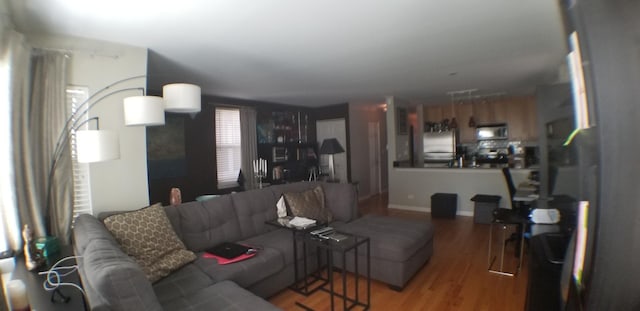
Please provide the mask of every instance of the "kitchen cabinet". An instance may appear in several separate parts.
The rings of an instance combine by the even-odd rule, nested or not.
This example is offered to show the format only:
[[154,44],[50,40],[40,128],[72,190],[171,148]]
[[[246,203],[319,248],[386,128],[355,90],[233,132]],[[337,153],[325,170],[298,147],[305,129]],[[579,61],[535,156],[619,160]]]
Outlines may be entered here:
[[473,105],[470,103],[460,103],[455,105],[454,112],[458,126],[459,137],[460,143],[475,143],[476,140],[475,135],[475,127],[469,127],[469,120],[473,114]]
[[485,99],[478,101],[439,105],[429,105],[424,107],[424,118],[425,122],[442,122],[445,118],[450,120],[455,116],[459,135],[459,143],[476,143],[475,129],[468,126],[469,119],[473,116],[476,125],[480,125],[496,123],[506,123],[508,126],[509,136],[509,140],[518,141],[527,141],[531,142],[537,140],[538,136],[537,113],[536,103],[533,96],[525,96],[521,97],[510,97],[497,100],[487,100]]
[[511,106],[511,102],[502,100],[500,101],[494,101],[490,102],[492,117],[492,123],[510,123],[510,119],[509,110],[509,106]]
[[[442,123],[445,119],[450,122],[455,115],[454,106],[450,104],[443,105],[437,105],[427,106],[423,108],[424,112],[424,121],[427,122],[438,123]],[[459,121],[457,118],[456,120],[458,123]]]
[[537,114],[535,102],[533,97],[524,97],[520,98],[517,98],[505,104],[508,116],[509,140],[530,141],[537,140]]
[[510,102],[505,106],[508,116],[508,132],[510,140],[526,140],[528,133],[528,123],[526,113],[526,108],[523,100],[515,100]]
[[473,103],[473,115],[477,125],[480,125],[494,123],[493,109],[493,105],[487,100],[483,100],[481,101],[477,101]]
[[443,106],[441,105],[434,105],[430,106],[426,106],[424,110],[424,121],[427,122],[432,122],[437,123],[441,122],[444,118],[443,117]]

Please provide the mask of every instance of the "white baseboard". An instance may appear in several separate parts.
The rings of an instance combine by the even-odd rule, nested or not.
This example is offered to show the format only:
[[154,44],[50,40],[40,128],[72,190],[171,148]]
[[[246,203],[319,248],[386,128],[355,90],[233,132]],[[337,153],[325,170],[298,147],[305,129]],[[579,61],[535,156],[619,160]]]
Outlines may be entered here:
[[412,211],[421,212],[430,212],[431,210],[430,208],[426,207],[414,206],[400,205],[392,204],[388,204],[388,208],[392,208],[395,209]]
[[[429,213],[431,212],[431,208],[427,207],[413,206],[402,205],[390,204],[389,203],[388,208],[403,210],[421,212],[425,212]],[[455,215],[469,217],[473,217],[473,211],[457,211]]]

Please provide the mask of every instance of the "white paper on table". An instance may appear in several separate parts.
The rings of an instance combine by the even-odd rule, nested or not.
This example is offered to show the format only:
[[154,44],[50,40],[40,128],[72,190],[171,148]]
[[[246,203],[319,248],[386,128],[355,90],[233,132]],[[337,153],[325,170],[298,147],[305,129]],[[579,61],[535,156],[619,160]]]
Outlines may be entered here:
[[303,217],[297,217],[298,216],[295,217],[289,221],[289,224],[296,227],[304,227],[315,224],[316,222],[316,220],[310,219]]

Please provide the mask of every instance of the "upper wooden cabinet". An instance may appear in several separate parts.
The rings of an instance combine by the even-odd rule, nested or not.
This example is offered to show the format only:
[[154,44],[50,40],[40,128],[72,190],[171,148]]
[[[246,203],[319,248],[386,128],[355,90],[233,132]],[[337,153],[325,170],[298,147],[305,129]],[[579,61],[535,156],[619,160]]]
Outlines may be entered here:
[[424,111],[424,121],[427,122],[440,122],[444,119],[443,114],[443,110],[444,106],[440,105],[436,105],[438,106],[427,106],[423,109]]
[[482,101],[477,101],[473,103],[473,115],[477,125],[487,124],[496,122],[495,121],[493,110],[495,105],[490,102],[486,100],[480,100]]
[[473,114],[473,105],[467,102],[465,103],[461,103],[455,104],[454,111],[458,129],[460,142],[463,143],[471,143],[475,142],[475,127],[469,127],[469,121]]
[[476,143],[475,128],[468,126],[470,117],[473,117],[476,125],[496,123],[507,123],[509,134],[509,140],[515,140],[532,142],[538,140],[537,113],[535,99],[531,96],[523,97],[512,97],[495,100],[484,100],[451,104],[437,105],[429,105],[424,107],[424,118],[425,122],[440,122],[445,119],[451,119],[455,117],[459,134],[460,143]]

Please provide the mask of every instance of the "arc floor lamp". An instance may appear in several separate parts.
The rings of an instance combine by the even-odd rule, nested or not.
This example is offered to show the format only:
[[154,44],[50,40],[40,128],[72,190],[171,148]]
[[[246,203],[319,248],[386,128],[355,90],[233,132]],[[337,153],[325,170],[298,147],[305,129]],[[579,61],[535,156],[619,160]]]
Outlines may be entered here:
[[[57,164],[66,149],[70,147],[70,141],[75,135],[75,140],[77,161],[81,163],[91,163],[116,159],[120,157],[119,139],[116,132],[99,129],[99,117],[86,118],[91,108],[108,98],[116,94],[137,91],[143,95],[127,97],[123,100],[124,120],[126,126],[150,126],[165,125],[165,112],[188,113],[198,113],[201,109],[201,88],[197,85],[182,83],[168,84],[163,87],[163,96],[147,96],[143,87],[116,88],[127,81],[145,78],[147,75],[139,75],[119,80],[108,85],[89,96],[86,100],[79,105],[66,121],[55,146],[49,170],[46,203],[46,216],[50,209],[53,179]],[[86,124],[92,121],[96,122],[96,130],[80,129]]]

